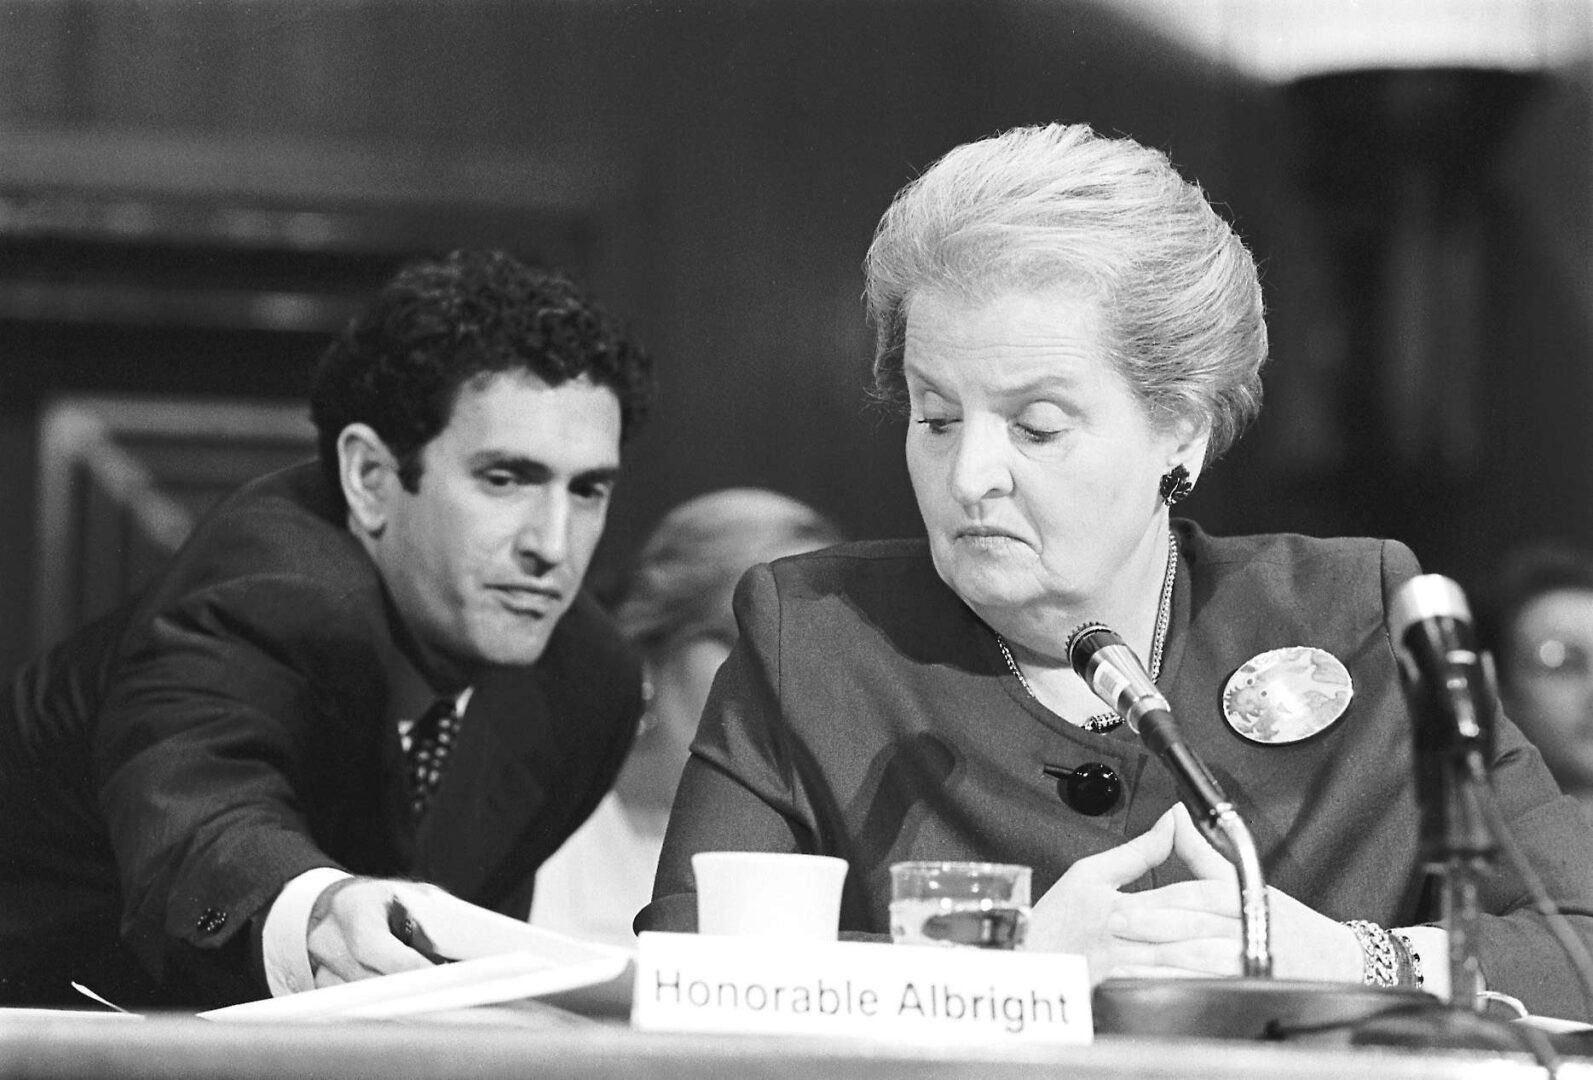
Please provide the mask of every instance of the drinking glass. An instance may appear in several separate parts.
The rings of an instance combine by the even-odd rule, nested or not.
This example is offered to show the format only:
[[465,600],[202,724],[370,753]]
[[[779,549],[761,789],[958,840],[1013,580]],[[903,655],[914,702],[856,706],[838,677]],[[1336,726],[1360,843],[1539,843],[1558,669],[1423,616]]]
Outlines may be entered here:
[[892,864],[892,901],[890,907],[892,938],[896,944],[1014,949],[1022,944],[1029,918],[1031,869],[1027,866],[981,862],[917,861]]

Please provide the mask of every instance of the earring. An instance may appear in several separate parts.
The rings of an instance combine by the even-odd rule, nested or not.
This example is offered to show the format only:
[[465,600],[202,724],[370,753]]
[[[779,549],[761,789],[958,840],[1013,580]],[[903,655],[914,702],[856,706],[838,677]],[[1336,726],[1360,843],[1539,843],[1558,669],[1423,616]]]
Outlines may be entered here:
[[1169,507],[1190,495],[1194,489],[1194,485],[1185,466],[1179,463],[1162,476],[1159,490],[1162,501]]

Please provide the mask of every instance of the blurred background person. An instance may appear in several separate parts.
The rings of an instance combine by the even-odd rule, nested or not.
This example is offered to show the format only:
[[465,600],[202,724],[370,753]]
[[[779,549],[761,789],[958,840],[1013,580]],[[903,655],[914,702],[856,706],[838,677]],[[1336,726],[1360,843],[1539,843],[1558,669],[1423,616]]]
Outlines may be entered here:
[[649,900],[667,818],[712,681],[737,637],[731,601],[736,583],[751,566],[838,543],[845,537],[829,519],[800,501],[767,489],[741,486],[700,495],[671,510],[652,532],[618,594],[614,613],[623,633],[643,653],[646,708],[641,731],[615,786],[590,819],[538,872],[531,916],[532,923],[583,938],[633,945],[632,918]]
[[1498,665],[1501,699],[1507,714],[1537,746],[1562,789],[1580,800],[1584,815],[1593,823],[1593,554],[1567,545],[1545,544],[1518,549],[1502,565],[1486,630]]

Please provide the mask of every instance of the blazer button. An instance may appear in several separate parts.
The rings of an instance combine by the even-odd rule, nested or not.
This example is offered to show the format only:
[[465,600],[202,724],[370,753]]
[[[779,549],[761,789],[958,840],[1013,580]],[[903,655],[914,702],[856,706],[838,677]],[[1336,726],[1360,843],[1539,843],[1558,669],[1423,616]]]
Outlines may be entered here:
[[196,929],[205,934],[214,934],[220,931],[226,924],[229,914],[224,910],[214,908],[206,908],[198,917],[196,921]]
[[1119,773],[1101,762],[1087,762],[1073,769],[1047,763],[1042,769],[1045,774],[1057,780],[1058,796],[1076,811],[1087,816],[1099,816],[1112,810],[1121,800],[1123,786]]

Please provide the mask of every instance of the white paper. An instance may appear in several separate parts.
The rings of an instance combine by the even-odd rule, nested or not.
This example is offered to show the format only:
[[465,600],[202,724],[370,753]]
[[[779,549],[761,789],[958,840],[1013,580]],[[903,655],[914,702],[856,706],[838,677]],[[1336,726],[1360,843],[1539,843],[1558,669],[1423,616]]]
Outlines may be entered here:
[[[534,926],[443,895],[412,902],[406,898],[409,913],[440,955],[458,958],[456,962],[285,996],[244,1003],[199,1014],[213,1020],[295,1020],[328,1018],[387,1018],[434,1013],[582,990],[593,1000],[628,999],[633,959],[631,950],[583,941]],[[602,991],[606,984],[615,984],[607,994]]]

